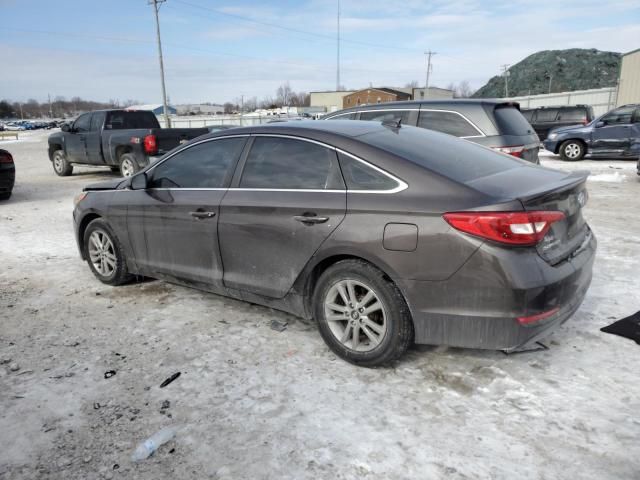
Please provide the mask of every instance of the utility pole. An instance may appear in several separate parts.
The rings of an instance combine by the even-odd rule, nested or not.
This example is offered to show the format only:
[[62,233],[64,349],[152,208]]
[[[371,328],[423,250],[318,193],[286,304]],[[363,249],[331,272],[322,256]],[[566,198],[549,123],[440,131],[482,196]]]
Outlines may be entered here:
[[171,127],[167,106],[167,101],[164,70],[162,49],[161,44],[161,40],[159,20],[159,12],[160,4],[165,2],[167,0],[149,0],[149,4],[153,5],[156,23],[157,39],[158,51],[160,68],[163,105],[163,110],[165,119],[166,127],[169,128]]
[[505,80],[505,98],[509,96],[508,91],[508,78],[510,74],[509,71],[510,64],[503,64],[501,67],[503,71],[503,76]]
[[548,76],[549,78],[548,91],[549,95],[551,93],[552,77],[553,77],[551,73],[549,73]]
[[428,98],[428,92],[430,75],[432,68],[431,60],[433,56],[437,54],[437,52],[434,52],[430,50],[424,53],[427,57],[426,83],[425,84],[425,98]]
[[337,60],[336,81],[336,91],[340,91],[340,0],[338,0],[337,19]]

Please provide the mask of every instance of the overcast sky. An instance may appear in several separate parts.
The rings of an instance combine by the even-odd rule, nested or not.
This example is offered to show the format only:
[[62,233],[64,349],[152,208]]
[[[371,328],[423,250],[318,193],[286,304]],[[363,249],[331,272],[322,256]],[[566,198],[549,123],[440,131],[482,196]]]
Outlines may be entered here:
[[[585,48],[624,52],[640,48],[640,0],[495,0],[341,0],[341,83],[351,90],[372,85],[401,87],[412,80],[425,83],[425,49],[436,50],[431,85],[442,86],[467,79],[476,89],[500,71],[500,64],[514,64],[533,52],[548,49]],[[227,0],[167,0],[160,10],[168,93],[172,103],[199,102],[222,102],[239,97],[274,95],[277,87],[287,80],[295,91],[334,90],[336,83],[336,30],[337,0],[275,0],[271,1]],[[47,96],[79,96],[93,100],[132,99],[153,103],[161,101],[153,12],[146,0],[0,0],[0,98],[23,101],[29,98],[45,100]]]

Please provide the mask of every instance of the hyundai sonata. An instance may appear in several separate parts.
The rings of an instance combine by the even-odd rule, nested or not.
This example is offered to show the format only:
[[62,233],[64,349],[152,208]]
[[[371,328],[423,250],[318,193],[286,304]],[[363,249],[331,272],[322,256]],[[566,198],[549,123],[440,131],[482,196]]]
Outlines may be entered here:
[[511,351],[526,348],[567,320],[581,304],[591,280],[596,241],[581,212],[587,200],[586,174],[557,172],[442,133],[400,125],[336,120],[331,122],[302,121],[233,129],[205,135],[179,147],[132,178],[88,186],[76,200],[74,219],[80,254],[100,281],[113,286],[126,283],[136,275],[148,276],[279,309],[317,322],[321,335],[331,349],[347,361],[366,366],[384,365],[401,356],[412,342]]

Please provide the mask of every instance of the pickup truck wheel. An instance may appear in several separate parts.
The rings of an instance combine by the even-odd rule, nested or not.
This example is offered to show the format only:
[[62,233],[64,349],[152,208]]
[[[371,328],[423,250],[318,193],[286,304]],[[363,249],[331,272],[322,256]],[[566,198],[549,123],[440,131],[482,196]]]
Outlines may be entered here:
[[124,153],[120,158],[120,172],[123,177],[129,177],[133,175],[139,171],[139,168],[134,156],[130,153]]
[[56,150],[53,155],[52,162],[53,167],[55,172],[58,176],[67,176],[71,175],[73,171],[73,167],[66,158],[66,156],[62,150]]
[[559,151],[561,158],[565,161],[579,161],[584,157],[585,153],[585,148],[583,143],[579,141],[573,140],[566,140],[560,147]]

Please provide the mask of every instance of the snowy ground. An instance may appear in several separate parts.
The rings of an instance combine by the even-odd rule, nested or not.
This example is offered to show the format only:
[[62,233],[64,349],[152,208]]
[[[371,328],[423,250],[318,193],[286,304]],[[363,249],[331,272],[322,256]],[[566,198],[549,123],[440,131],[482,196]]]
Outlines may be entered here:
[[[156,281],[111,288],[100,284],[78,257],[72,233],[72,198],[86,183],[113,177],[109,172],[86,168],[68,178],[55,177],[46,155],[46,132],[31,132],[22,140],[7,144],[17,163],[17,183],[12,200],[0,204],[0,362],[0,412],[0,479],[191,478],[236,479],[561,479],[640,479],[640,347],[631,341],[599,332],[599,328],[640,309],[640,185],[633,162],[589,161],[569,164],[547,155],[542,163],[558,169],[589,169],[593,172],[587,216],[600,242],[592,287],[577,315],[547,341],[551,350],[508,356],[495,352],[417,346],[392,369],[360,369],[334,358],[314,327],[279,312]],[[128,460],[137,443],[168,424],[181,428],[176,439],[143,463],[133,464]],[[272,318],[290,322],[281,334],[269,328]],[[159,383],[178,370],[183,375],[163,390]],[[107,370],[116,370],[116,376],[104,379]]]

